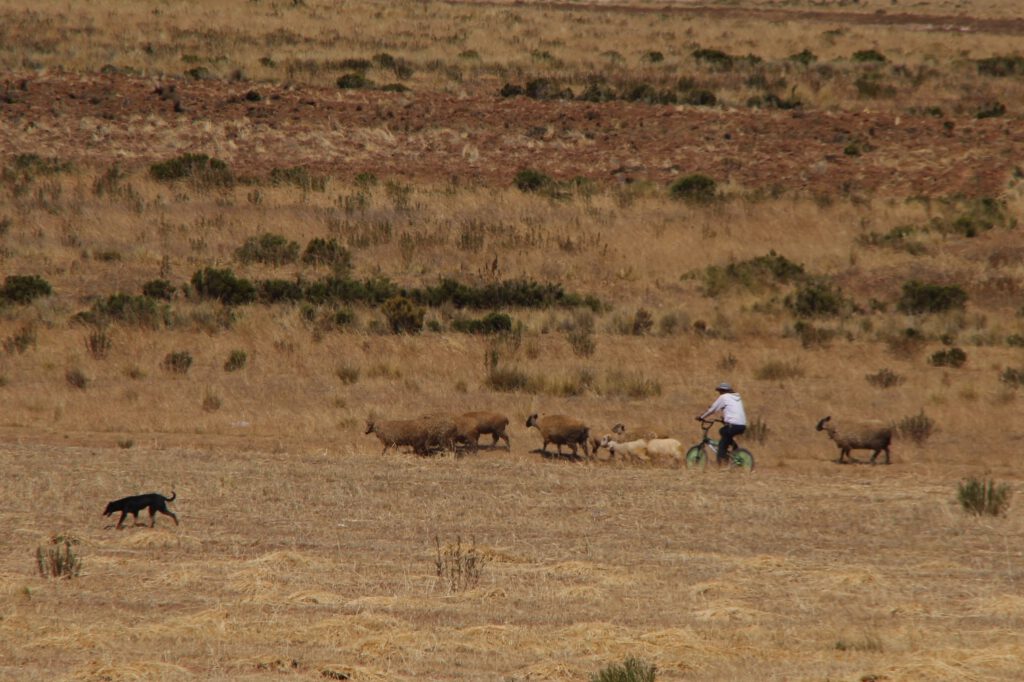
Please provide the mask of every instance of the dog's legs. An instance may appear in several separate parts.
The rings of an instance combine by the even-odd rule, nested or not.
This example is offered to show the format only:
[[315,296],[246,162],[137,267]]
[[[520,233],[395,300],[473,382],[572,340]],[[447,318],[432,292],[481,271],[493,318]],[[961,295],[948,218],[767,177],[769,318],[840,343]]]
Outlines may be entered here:
[[159,512],[172,518],[177,526],[179,523],[177,517],[175,513],[168,510],[169,509],[163,508],[165,509],[158,509]]
[[119,519],[117,523],[116,527],[118,530],[122,529],[122,525],[128,513],[127,511],[122,511]]

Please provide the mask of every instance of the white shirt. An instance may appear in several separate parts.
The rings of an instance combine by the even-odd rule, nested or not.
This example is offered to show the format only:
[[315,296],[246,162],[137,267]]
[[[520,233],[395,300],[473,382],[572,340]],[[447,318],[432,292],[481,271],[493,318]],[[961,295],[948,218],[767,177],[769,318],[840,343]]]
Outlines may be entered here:
[[704,418],[719,411],[723,411],[723,419],[727,424],[740,425],[746,426],[747,422],[745,411],[743,405],[741,396],[736,393],[723,393],[717,398],[702,416]]

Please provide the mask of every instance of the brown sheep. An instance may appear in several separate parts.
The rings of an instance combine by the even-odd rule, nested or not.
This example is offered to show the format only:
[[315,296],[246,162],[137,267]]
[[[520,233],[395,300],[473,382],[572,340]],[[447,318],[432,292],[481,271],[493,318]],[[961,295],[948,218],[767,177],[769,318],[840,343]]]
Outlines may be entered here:
[[373,419],[368,419],[365,434],[375,434],[383,445],[382,455],[386,454],[387,450],[392,447],[405,446],[411,446],[416,454],[427,454],[428,432],[425,424],[422,419],[378,421]]
[[422,424],[426,432],[426,448],[437,448],[454,450],[455,444],[459,436],[460,430],[457,418],[450,414],[442,413],[432,413],[421,416],[416,420]]
[[478,444],[479,435],[488,434],[492,436],[492,448],[497,446],[499,438],[505,442],[507,450],[511,450],[507,427],[509,423],[509,418],[499,413],[482,411],[464,413],[459,418],[460,430],[459,437],[475,450]]
[[843,433],[837,435],[837,429],[829,423],[831,417],[827,416],[819,421],[816,427],[817,431],[825,431],[836,444],[840,451],[839,463],[843,463],[848,456],[850,461],[855,461],[850,452],[855,449],[869,449],[874,451],[870,459],[871,464],[875,464],[877,456],[883,451],[885,452],[885,464],[890,464],[890,447],[892,439],[892,429],[884,426],[862,426],[858,428],[844,429]]
[[550,443],[556,444],[560,456],[562,455],[561,446],[568,445],[571,449],[574,457],[578,456],[578,444],[582,446],[585,455],[589,458],[590,454],[588,445],[589,429],[582,421],[563,415],[547,415],[540,417],[535,413],[527,418],[526,427],[537,427],[543,438],[542,452],[547,454],[546,446]]

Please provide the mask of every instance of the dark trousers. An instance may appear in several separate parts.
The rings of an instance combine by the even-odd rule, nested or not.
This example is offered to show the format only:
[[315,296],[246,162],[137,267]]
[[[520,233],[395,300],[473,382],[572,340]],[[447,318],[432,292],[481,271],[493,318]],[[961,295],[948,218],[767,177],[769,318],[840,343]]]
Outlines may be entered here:
[[724,424],[719,432],[720,436],[719,447],[717,453],[717,457],[718,463],[722,463],[728,460],[728,448],[735,443],[734,437],[743,433],[746,429],[745,425]]

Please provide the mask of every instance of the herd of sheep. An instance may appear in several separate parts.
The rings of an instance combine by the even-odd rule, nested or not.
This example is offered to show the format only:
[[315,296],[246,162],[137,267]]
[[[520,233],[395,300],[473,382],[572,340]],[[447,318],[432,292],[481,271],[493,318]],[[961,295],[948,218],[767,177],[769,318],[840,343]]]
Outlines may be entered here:
[[[563,456],[562,447],[568,447],[573,459],[578,459],[580,448],[587,459],[597,458],[599,449],[607,449],[611,459],[635,463],[648,463],[659,461],[678,465],[684,462],[686,448],[680,441],[670,437],[665,429],[653,427],[626,428],[621,422],[612,427],[609,433],[592,437],[590,428],[584,421],[565,415],[539,415],[534,413],[526,421],[526,427],[536,427],[542,439],[541,454],[548,454],[548,445],[555,445],[558,456]],[[392,448],[410,447],[414,453],[421,455],[440,450],[456,451],[459,447],[474,453],[478,449],[480,436],[491,435],[491,447],[496,447],[500,440],[511,451],[507,416],[496,412],[475,411],[457,415],[435,413],[404,420],[368,420],[365,433],[375,435],[383,446],[382,455]],[[824,431],[836,444],[840,452],[839,462],[843,463],[854,449],[873,449],[870,461],[873,465],[879,453],[885,451],[885,463],[889,464],[892,429],[884,426],[851,426],[841,431],[831,423],[831,416],[818,421],[817,430]]]

